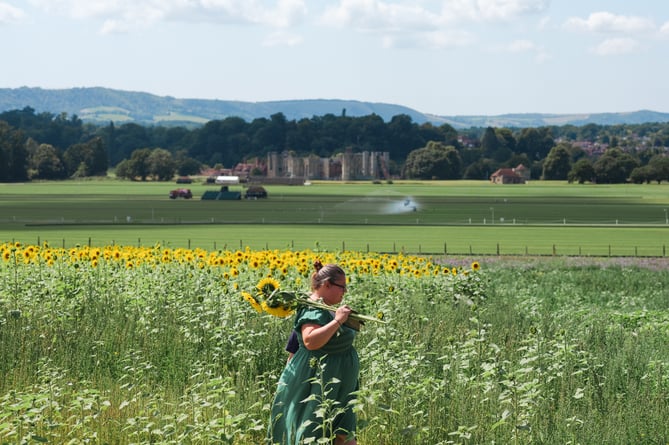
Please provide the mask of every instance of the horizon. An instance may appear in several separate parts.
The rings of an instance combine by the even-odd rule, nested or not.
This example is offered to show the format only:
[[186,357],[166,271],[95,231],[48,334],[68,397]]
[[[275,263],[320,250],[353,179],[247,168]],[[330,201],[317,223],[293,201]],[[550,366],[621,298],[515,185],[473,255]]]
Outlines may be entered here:
[[[309,98],[287,99],[264,101],[247,101],[232,99],[213,99],[189,97],[179,97],[171,95],[160,95],[145,91],[126,90],[106,87],[98,85],[94,86],[85,86],[54,88],[47,88],[39,86],[33,86],[23,85],[18,87],[6,88],[13,90],[27,89],[32,90],[36,89],[46,91],[64,91],[80,89],[105,89],[129,93],[148,94],[156,97],[173,99],[178,100],[197,100],[210,101],[237,102],[253,104],[305,101],[337,101],[367,103],[371,102],[355,99],[327,98]],[[582,116],[584,117],[601,114],[629,114],[643,112],[665,114],[669,114],[665,112],[651,109],[623,110],[619,110],[599,112],[570,112],[563,113],[539,112],[505,112],[498,114],[465,114],[437,115],[412,108],[406,105],[397,103],[377,102],[372,103],[378,104],[405,107],[417,112],[438,117],[466,118],[469,117],[488,117],[525,116],[539,115],[544,116]]]

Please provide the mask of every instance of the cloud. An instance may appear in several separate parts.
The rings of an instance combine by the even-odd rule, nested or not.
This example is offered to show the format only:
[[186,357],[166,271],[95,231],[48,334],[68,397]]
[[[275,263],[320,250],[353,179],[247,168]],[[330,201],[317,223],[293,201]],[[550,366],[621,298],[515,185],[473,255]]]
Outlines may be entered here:
[[463,20],[474,22],[512,22],[524,16],[538,15],[548,10],[550,0],[452,0],[443,3],[440,14],[443,19],[452,22],[459,22]]
[[225,24],[244,24],[263,25],[275,28],[286,28],[300,23],[307,13],[305,0],[162,0],[30,0],[34,5],[48,13],[63,14],[79,20],[101,19],[103,23],[102,32],[110,32],[125,31],[141,26],[151,25],[161,21],[186,22],[203,22]]
[[549,4],[549,0],[452,0],[447,2],[431,1],[401,0],[392,2],[381,0],[339,0],[337,4],[326,9],[322,16],[322,22],[332,26],[353,27],[363,30],[419,30],[440,28],[444,26],[457,24],[463,21],[476,22],[501,21],[512,21],[522,16],[539,14],[547,10]]
[[565,26],[569,29],[598,33],[631,33],[650,32],[655,29],[655,24],[652,19],[636,16],[630,16],[618,15],[608,12],[596,12],[590,14],[587,19],[575,17],[570,18],[565,22]]
[[262,42],[263,46],[269,47],[288,46],[295,46],[301,44],[303,40],[301,36],[296,34],[284,31],[278,31],[269,34]]
[[550,56],[545,48],[529,40],[520,39],[510,42],[509,44],[500,46],[497,49],[504,52],[519,54],[525,53],[527,54],[531,54],[536,62],[540,63],[550,59]]
[[495,22],[514,22],[523,16],[540,14],[548,9],[549,0],[451,0],[447,1],[429,0],[337,0],[337,2],[325,8],[319,19],[321,25],[356,30],[360,32],[378,35],[384,48],[423,48],[440,49],[467,46],[473,44],[477,39],[477,31],[473,29],[472,25]]
[[669,37],[669,21],[667,21],[661,26],[659,31],[662,36]]
[[421,5],[410,2],[399,2],[393,3],[377,0],[341,0],[337,5],[326,9],[321,18],[321,22],[330,26],[343,27],[354,27],[360,30],[411,30],[433,29],[439,26],[441,22],[439,14],[425,8]]
[[528,40],[517,40],[512,42],[506,47],[509,52],[523,52],[532,51],[536,49],[536,45],[532,42]]
[[[265,24],[273,27],[284,28],[290,27],[295,25],[301,23],[307,14],[307,7],[304,0],[279,0],[275,8],[267,8],[257,4],[250,13],[254,14],[248,18],[256,17],[260,19],[259,23]],[[245,5],[250,3],[241,1]]]
[[476,41],[475,36],[468,32],[457,30],[436,30],[434,31],[408,33],[391,33],[385,34],[382,38],[382,44],[384,48],[397,48],[401,49],[424,48],[440,49],[467,46]]
[[15,23],[21,21],[25,16],[24,11],[11,5],[6,3],[0,2],[0,25],[5,24]]
[[627,38],[612,38],[604,41],[592,49],[592,52],[598,55],[605,56],[625,54],[634,52],[639,49],[640,45],[635,39]]
[[465,1],[453,2],[464,4],[470,8],[473,13],[472,17],[487,21],[511,21],[522,16],[539,14],[547,10],[550,2],[547,0],[479,0],[475,1]]

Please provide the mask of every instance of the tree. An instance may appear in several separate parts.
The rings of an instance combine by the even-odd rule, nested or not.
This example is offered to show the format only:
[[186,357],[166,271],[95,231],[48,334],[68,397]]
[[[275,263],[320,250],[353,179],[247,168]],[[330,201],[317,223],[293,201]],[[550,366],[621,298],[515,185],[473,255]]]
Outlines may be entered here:
[[570,144],[564,143],[560,143],[550,151],[544,163],[542,177],[547,180],[566,180],[571,169]]
[[601,130],[601,126],[594,124],[587,124],[579,128],[577,139],[584,140],[591,142],[595,142],[600,134]]
[[91,171],[91,175],[96,176],[105,176],[109,167],[108,157],[106,147],[102,138],[100,137],[96,137],[87,142],[87,144],[91,151],[91,157],[89,166]]
[[34,178],[41,179],[52,180],[63,179],[67,177],[67,172],[60,152],[56,148],[49,144],[40,144],[31,158],[31,165],[34,171]]
[[498,163],[502,163],[508,160],[513,154],[516,149],[516,142],[515,138],[510,130],[505,128],[499,128],[487,127],[481,138],[480,146],[484,157],[492,159]]
[[118,163],[115,168],[115,174],[117,178],[130,179],[134,179],[132,168],[132,160],[126,159]]
[[501,142],[503,147],[514,153],[517,149],[517,142],[511,130],[506,128],[497,128],[496,133],[498,138]]
[[151,174],[150,170],[149,159],[152,150],[148,148],[141,148],[132,152],[130,159],[121,161],[116,167],[116,176],[132,180],[140,179],[142,181],[146,181],[147,177]]
[[669,182],[669,157],[661,154],[651,158],[647,165],[635,168],[630,175],[630,180],[635,183],[639,183],[655,181],[659,184],[664,180]]
[[175,158],[177,175],[178,174],[181,176],[193,175],[197,174],[201,171],[202,167],[202,163],[201,163],[195,159],[187,156],[187,151],[183,150],[177,152]]
[[191,156],[201,162],[211,165],[218,163],[226,165],[233,165],[246,156],[248,152],[251,141],[247,133],[247,125],[245,121],[238,117],[229,117],[223,120],[208,121],[201,129],[197,130],[190,153]]
[[68,119],[67,114],[63,113],[56,115],[46,112],[36,114],[34,109],[30,107],[26,107],[21,110],[13,110],[0,113],[0,120],[6,121],[11,126],[22,131],[26,138],[31,138],[41,143],[46,143],[52,145],[56,148],[62,150],[66,147],[81,141],[85,133],[91,130],[95,131],[95,127],[90,125],[85,127],[80,119],[75,115]]
[[347,138],[354,139],[356,144],[360,150],[374,151],[378,151],[386,145],[387,138],[386,133],[386,125],[382,118],[374,113],[370,115],[353,119],[349,128],[349,134]]
[[512,168],[516,167],[521,164],[528,168],[530,168],[531,163],[529,158],[528,158],[527,154],[523,153],[515,153],[507,160],[506,165],[507,167]]
[[449,124],[443,124],[438,128],[443,135],[444,141],[447,145],[451,145],[457,148],[461,148],[461,144],[459,140],[459,136],[457,130]]
[[161,148],[156,148],[152,150],[147,159],[149,171],[152,177],[156,180],[164,181],[172,179],[174,176],[176,168],[176,164],[170,152]]
[[517,152],[522,153],[526,153],[531,160],[539,160],[545,158],[555,144],[550,129],[546,127],[538,128],[524,128],[520,133],[517,139]]
[[631,172],[629,180],[635,184],[649,183],[657,178],[657,172],[652,167],[648,165],[644,165],[636,168]]
[[495,130],[493,127],[487,127],[481,139],[481,148],[485,157],[492,158],[494,154],[502,147],[502,143],[499,139]]
[[606,183],[610,184],[617,183],[625,183],[630,176],[632,171],[639,166],[639,162],[629,154],[624,152],[619,148],[609,148],[594,164],[597,181],[599,183]]
[[68,119],[67,113],[62,112],[49,121],[41,138],[40,142],[49,144],[61,149],[61,150],[81,141],[84,134],[83,122],[79,119],[77,115],[73,115]]
[[662,181],[669,181],[669,156],[662,154],[654,156],[650,161],[648,165],[652,166],[657,172],[657,178],[655,179],[658,183]]
[[104,136],[109,142],[113,144],[113,151],[110,151],[109,161],[113,167],[115,165],[122,160],[129,158],[134,150],[144,147],[148,147],[153,145],[150,136],[151,129],[139,125],[134,123],[127,123],[117,127],[109,126]]
[[309,153],[313,145],[313,140],[316,138],[317,130],[312,119],[302,118],[287,132],[286,139],[286,146],[289,148],[301,153]]
[[392,118],[387,127],[387,148],[383,151],[388,151],[392,159],[403,159],[407,157],[409,152],[423,146],[428,142],[421,138],[420,131],[418,125],[412,122],[412,118],[405,114],[400,114]]
[[25,138],[23,132],[15,129],[5,122],[0,121],[0,182],[16,182],[23,181],[28,179],[28,152],[25,145]]
[[460,179],[462,166],[460,157],[458,151],[452,146],[445,146],[441,142],[429,141],[426,147],[421,148],[411,151],[407,158],[404,169],[404,174],[407,178],[426,179]]
[[464,175],[464,179],[481,180],[489,180],[492,173],[494,173],[498,168],[496,163],[492,160],[487,158],[483,158],[471,163],[466,167]]
[[588,157],[586,152],[580,147],[576,145],[568,144],[571,162],[574,163],[579,160]]
[[587,182],[595,182],[595,171],[593,165],[589,159],[580,159],[574,163],[571,170],[569,172],[567,178],[570,183],[577,182],[580,184]]
[[73,145],[66,150],[63,156],[68,176],[102,176],[106,175],[108,166],[107,155],[104,143],[101,137],[95,137],[87,142]]
[[637,152],[637,156],[641,164],[644,165],[648,164],[654,156],[660,155],[664,155],[664,148],[655,147],[651,147]]

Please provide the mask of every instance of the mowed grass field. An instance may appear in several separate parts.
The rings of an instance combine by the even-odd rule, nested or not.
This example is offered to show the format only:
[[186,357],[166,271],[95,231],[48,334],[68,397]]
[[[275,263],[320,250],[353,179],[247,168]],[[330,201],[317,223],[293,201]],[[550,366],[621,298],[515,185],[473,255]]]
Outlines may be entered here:
[[[164,182],[139,183],[107,179],[103,180],[0,184],[0,240],[29,243],[46,242],[58,246],[123,244],[218,249],[310,249],[421,253],[426,254],[647,256],[665,256],[669,238],[669,184],[584,185],[538,181],[523,185],[496,185],[485,181],[401,182],[374,184],[368,181],[351,183],[315,182],[308,186],[266,185],[268,199],[228,201],[201,201],[204,191],[220,189],[216,185],[200,183],[185,185],[195,194],[192,200],[169,200],[168,191],[182,186]],[[230,190],[244,192],[243,185],[233,185]]]

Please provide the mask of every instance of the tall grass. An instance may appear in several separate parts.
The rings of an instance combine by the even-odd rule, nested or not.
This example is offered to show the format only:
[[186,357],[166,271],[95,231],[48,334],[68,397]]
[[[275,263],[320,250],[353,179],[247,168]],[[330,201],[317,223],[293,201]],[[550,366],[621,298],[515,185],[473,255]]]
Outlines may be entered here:
[[668,443],[669,345],[669,303],[663,290],[669,288],[669,272],[663,259],[648,260],[641,266],[618,259],[593,261],[525,258],[481,260],[481,271],[471,271],[472,258],[432,258],[352,252],[276,251],[215,251],[124,247],[52,249],[41,246],[1,246],[0,273],[0,443],[129,443],[262,444],[277,379],[285,363],[284,342],[291,328],[290,321],[256,313],[240,296],[241,290],[252,290],[261,277],[272,276],[287,288],[307,289],[311,263],[315,256],[342,264],[349,276],[348,304],[365,313],[383,312],[388,325],[366,324],[355,343],[361,357],[362,388],[358,398],[360,443],[387,444],[575,443],[588,444]]

